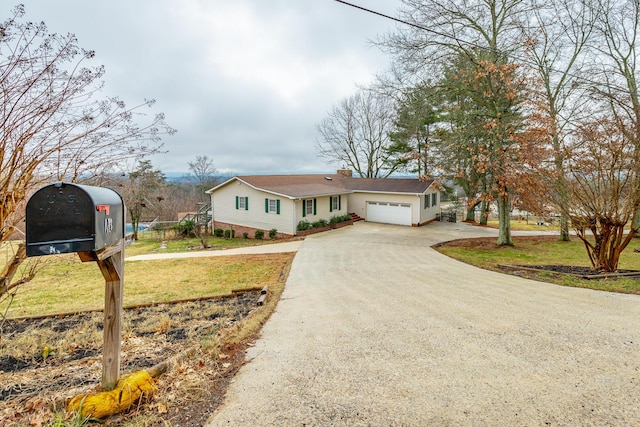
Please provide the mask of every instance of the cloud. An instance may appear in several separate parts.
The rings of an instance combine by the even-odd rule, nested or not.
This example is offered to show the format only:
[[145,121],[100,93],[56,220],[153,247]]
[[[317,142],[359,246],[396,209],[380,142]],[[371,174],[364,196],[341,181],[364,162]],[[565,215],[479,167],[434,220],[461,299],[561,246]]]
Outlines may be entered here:
[[[322,172],[337,167],[323,164],[315,155],[316,125],[333,105],[356,91],[356,84],[366,84],[386,68],[387,58],[367,41],[393,28],[394,23],[329,0],[273,0],[268,2],[252,0],[182,0],[113,0],[109,2],[88,2],[80,0],[24,0],[28,19],[46,22],[52,32],[77,34],[80,46],[96,51],[96,63],[106,66],[106,93],[117,95],[132,105],[148,97],[157,100],[155,110],[164,112],[168,123],[179,131],[175,136],[164,138],[165,148],[170,152],[152,157],[153,164],[165,172],[186,172],[189,163],[198,155],[208,155],[220,171],[243,173]],[[400,0],[361,0],[362,6],[393,14]]]

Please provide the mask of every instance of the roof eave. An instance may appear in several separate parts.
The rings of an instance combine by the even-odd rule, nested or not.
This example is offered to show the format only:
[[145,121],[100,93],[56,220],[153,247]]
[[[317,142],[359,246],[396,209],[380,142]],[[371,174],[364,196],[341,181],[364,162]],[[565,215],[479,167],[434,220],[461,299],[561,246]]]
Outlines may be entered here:
[[237,177],[233,177],[216,186],[210,189],[205,191],[206,194],[210,194],[222,187],[225,186],[233,181],[238,179]]
[[365,193],[386,194],[405,195],[420,196],[424,194],[424,192],[418,193],[412,192],[390,191],[367,190],[366,190],[353,190],[354,193]]

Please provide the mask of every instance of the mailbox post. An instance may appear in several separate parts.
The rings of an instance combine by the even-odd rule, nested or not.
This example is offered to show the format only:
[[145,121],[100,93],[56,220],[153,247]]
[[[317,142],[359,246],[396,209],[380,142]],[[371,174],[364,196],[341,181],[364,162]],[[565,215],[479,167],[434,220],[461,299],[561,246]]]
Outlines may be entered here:
[[39,189],[27,202],[26,213],[26,252],[28,257],[77,252],[82,262],[97,262],[105,281],[104,334],[102,389],[106,391],[115,388],[120,372],[122,295],[124,280],[124,203],[121,196],[111,189],[59,182]]

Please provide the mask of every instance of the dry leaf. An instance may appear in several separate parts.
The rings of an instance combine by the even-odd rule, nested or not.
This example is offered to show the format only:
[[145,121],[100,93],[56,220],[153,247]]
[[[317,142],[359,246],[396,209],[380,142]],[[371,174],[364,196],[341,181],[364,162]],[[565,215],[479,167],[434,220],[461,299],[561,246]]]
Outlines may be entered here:
[[41,415],[36,416],[32,417],[29,424],[34,427],[42,427],[44,421]]

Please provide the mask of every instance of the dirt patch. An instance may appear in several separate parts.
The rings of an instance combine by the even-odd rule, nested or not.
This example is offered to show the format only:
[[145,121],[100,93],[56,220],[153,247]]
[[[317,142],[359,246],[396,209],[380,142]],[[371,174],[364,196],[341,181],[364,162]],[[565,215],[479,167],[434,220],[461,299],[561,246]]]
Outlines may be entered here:
[[[484,238],[460,239],[444,242],[434,245],[434,247],[458,247],[474,249],[500,249],[505,247],[496,244],[496,237],[486,237]],[[513,238],[515,240],[534,245],[541,244],[559,240],[557,235],[537,235],[535,236],[519,236]]]
[[[105,425],[121,425],[143,412],[146,426],[159,425],[201,426],[220,403],[230,379],[244,361],[244,344],[220,347],[217,342],[220,331],[231,327],[251,313],[257,306],[260,290],[222,299],[184,302],[124,310],[123,316],[123,337],[121,367],[122,374],[150,368],[161,362],[172,360],[172,369],[157,379],[158,391],[154,397],[134,410],[106,421]],[[102,313],[98,312],[36,319],[8,320],[3,324],[0,345],[0,425],[7,426],[42,425],[56,418],[64,418],[63,409],[68,398],[94,390],[100,385],[102,370]]]
[[602,279],[618,277],[628,277],[636,279],[640,279],[640,271],[636,270],[628,270],[620,269],[615,272],[605,273],[592,269],[589,267],[565,265],[498,265],[503,270],[516,270],[543,271],[560,274],[570,275],[588,279]]

